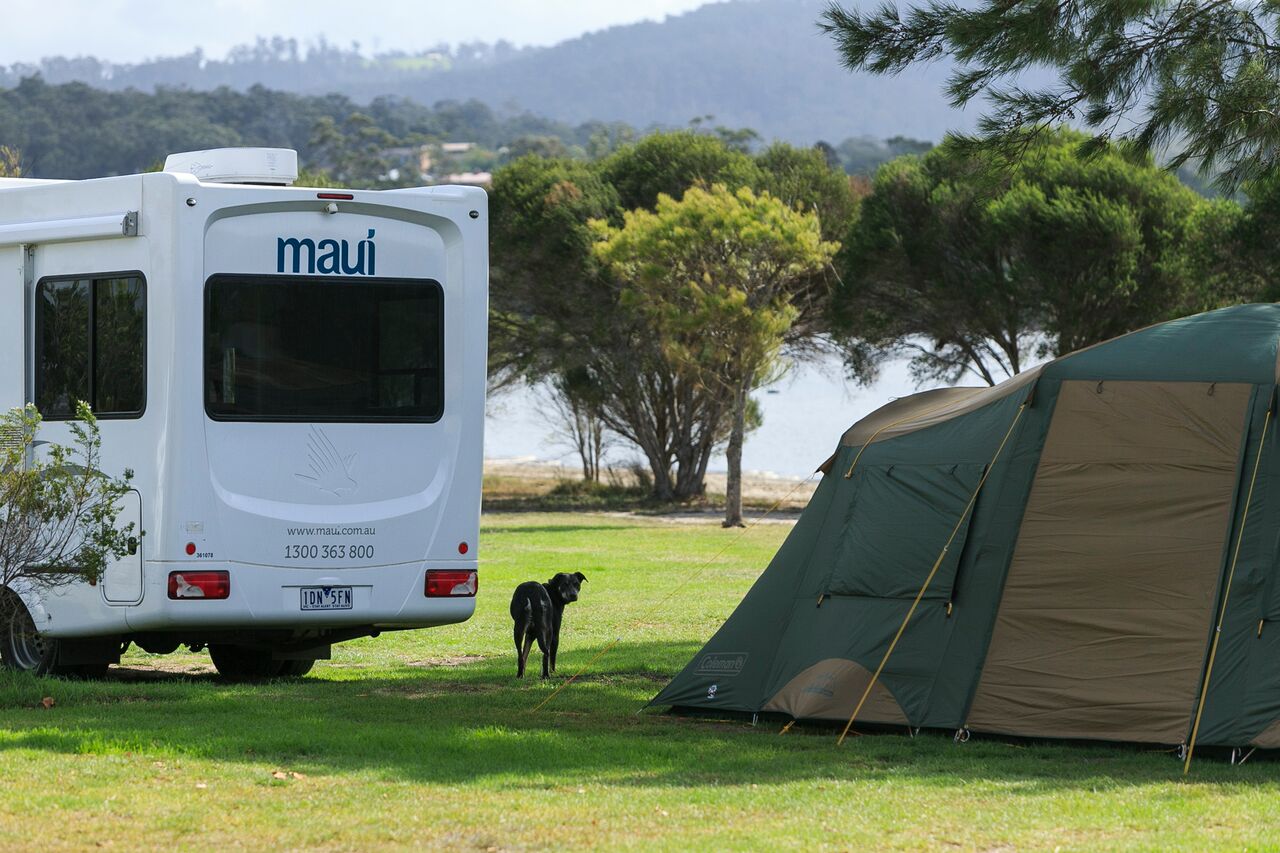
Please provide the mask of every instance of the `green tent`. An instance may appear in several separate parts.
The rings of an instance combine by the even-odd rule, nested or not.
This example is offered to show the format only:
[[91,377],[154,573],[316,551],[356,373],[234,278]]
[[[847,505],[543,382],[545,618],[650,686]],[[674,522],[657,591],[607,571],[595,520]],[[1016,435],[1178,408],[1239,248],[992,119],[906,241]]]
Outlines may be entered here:
[[861,701],[856,721],[1026,736],[1179,744],[1195,744],[1280,747],[1280,452],[1275,421],[1280,305],[1244,305],[1160,324],[1057,359],[992,388],[936,390],[896,400],[847,430],[812,500],[779,552],[726,623],[651,704],[846,721]]

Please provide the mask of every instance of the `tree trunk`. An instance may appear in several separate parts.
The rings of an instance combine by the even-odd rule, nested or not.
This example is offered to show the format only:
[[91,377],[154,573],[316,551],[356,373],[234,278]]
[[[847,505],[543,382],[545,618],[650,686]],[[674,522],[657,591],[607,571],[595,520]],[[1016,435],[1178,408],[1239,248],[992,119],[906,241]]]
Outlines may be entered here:
[[603,425],[598,417],[593,414],[589,417],[590,435],[589,443],[591,462],[589,478],[592,483],[599,483],[603,451]]
[[742,475],[741,466],[745,427],[745,414],[749,391],[753,380],[752,375],[746,375],[742,380],[735,392],[730,433],[726,452],[727,466],[726,507],[723,527],[745,527],[742,516]]

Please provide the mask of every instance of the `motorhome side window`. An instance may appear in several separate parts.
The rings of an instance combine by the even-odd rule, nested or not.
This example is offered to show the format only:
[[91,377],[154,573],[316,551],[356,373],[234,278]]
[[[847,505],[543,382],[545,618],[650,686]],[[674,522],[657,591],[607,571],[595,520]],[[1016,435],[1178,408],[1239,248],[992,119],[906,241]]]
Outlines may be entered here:
[[36,290],[35,403],[45,418],[55,420],[73,417],[77,400],[89,402],[97,416],[106,418],[139,417],[145,408],[145,283],[140,275],[40,280]]
[[206,288],[205,341],[205,394],[207,414],[218,420],[280,421],[436,421],[443,410],[442,364],[443,312],[441,286],[428,280],[340,279],[313,277],[219,275],[210,279]]

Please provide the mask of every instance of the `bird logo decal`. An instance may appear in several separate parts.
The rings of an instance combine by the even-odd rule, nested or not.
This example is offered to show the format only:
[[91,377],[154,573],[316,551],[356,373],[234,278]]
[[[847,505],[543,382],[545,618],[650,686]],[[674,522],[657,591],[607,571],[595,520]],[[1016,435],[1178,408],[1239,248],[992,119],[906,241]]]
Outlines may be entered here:
[[313,425],[310,429],[307,445],[307,466],[310,473],[296,473],[295,477],[337,497],[343,497],[354,493],[359,486],[352,476],[352,465],[356,457],[355,452],[346,456],[341,455],[332,441],[322,429]]

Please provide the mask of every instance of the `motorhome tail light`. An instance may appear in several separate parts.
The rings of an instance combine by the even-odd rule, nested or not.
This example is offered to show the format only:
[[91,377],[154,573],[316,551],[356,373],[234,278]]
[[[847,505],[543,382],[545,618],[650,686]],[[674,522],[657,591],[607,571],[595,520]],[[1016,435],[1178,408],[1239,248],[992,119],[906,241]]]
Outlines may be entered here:
[[229,572],[224,570],[201,570],[199,571],[178,571],[170,573],[168,579],[168,597],[175,600],[190,599],[203,599],[210,600],[229,598],[230,584]]
[[426,572],[425,593],[426,597],[446,597],[475,596],[478,589],[478,573],[474,570],[437,570],[433,569]]

